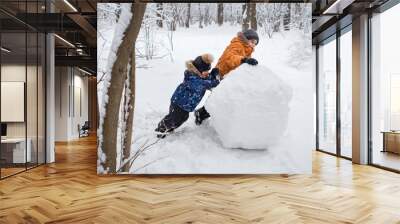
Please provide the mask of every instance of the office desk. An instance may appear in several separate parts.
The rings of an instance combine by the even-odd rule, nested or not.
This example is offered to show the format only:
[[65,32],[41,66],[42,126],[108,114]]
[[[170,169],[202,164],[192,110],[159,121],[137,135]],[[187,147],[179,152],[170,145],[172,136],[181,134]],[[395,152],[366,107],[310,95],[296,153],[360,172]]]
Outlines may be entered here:
[[31,139],[28,138],[26,142],[28,143],[26,149],[26,154],[25,151],[25,138],[7,138],[5,139],[1,139],[1,159],[6,161],[4,162],[7,163],[12,163],[16,164],[20,163],[31,162],[31,143],[32,145]]

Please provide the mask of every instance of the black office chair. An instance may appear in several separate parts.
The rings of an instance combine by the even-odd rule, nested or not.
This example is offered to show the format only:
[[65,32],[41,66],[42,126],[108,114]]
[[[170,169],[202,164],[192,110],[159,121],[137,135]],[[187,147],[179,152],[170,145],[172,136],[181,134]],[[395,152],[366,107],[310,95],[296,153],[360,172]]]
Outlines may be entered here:
[[89,135],[90,123],[89,121],[85,121],[85,122],[82,127],[79,127],[81,125],[78,125],[79,132],[79,138],[84,137],[90,136]]

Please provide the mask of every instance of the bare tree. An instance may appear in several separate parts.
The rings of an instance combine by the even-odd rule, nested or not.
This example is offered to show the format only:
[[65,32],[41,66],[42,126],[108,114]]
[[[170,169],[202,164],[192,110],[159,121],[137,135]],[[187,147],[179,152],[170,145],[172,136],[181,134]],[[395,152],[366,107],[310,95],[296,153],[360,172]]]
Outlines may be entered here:
[[283,24],[284,30],[290,30],[291,16],[291,4],[287,4],[286,12],[285,13],[283,17]]
[[223,24],[224,20],[224,7],[223,3],[218,3],[217,14],[217,21],[218,25],[222,26],[221,25]]
[[279,32],[281,27],[281,21],[282,7],[282,3],[276,3],[274,4],[273,5],[273,13],[272,11],[273,18],[272,16],[273,30],[275,32]]
[[[106,113],[103,124],[103,136],[105,136],[101,145],[101,149],[106,157],[104,162],[102,165],[106,173],[116,173],[117,143],[117,135],[121,101],[125,81],[128,73],[127,69],[128,65],[131,61],[134,50],[134,45],[140,29],[146,5],[142,3],[133,3],[131,7],[132,16],[128,26],[124,33],[124,36],[116,54],[116,59],[112,67],[110,85],[108,91],[108,102],[105,106]],[[132,131],[128,131],[127,135],[132,134]],[[134,96],[129,100],[133,101]],[[134,77],[130,78],[134,81]],[[132,69],[134,72],[134,67]]]
[[257,30],[257,20],[256,3],[249,3],[249,8],[250,24],[250,28],[256,30]]
[[250,20],[249,13],[250,3],[244,3],[242,7],[242,13],[243,17],[241,18],[243,18],[242,25],[242,30],[246,30],[249,29],[249,24]]
[[204,16],[202,12],[201,6],[200,2],[198,6],[199,12],[199,28],[203,28],[203,24]]
[[188,3],[187,6],[187,14],[185,23],[185,27],[188,28],[189,28],[190,24],[191,14],[191,3]]
[[211,11],[210,8],[210,4],[204,4],[204,25],[207,26],[211,24],[212,20],[212,14],[209,12]]
[[157,3],[156,7],[157,13],[156,12],[157,16],[157,23],[158,27],[162,28],[163,26],[162,13],[163,7],[162,3]]

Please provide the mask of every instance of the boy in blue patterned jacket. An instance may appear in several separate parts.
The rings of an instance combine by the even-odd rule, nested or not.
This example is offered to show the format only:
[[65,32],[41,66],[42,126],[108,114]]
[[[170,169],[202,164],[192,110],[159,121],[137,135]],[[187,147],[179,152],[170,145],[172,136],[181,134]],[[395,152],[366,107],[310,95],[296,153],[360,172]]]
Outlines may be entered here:
[[159,122],[158,126],[155,130],[158,138],[164,138],[168,132],[171,132],[185,122],[189,116],[189,112],[192,112],[200,102],[206,91],[217,86],[219,83],[219,78],[217,78],[218,70],[214,68],[211,73],[207,72],[211,69],[211,64],[213,60],[213,56],[210,54],[206,54],[199,56],[194,60],[186,61],[186,69],[184,73],[184,80],[176,89],[171,98],[171,103],[169,109],[169,113]]

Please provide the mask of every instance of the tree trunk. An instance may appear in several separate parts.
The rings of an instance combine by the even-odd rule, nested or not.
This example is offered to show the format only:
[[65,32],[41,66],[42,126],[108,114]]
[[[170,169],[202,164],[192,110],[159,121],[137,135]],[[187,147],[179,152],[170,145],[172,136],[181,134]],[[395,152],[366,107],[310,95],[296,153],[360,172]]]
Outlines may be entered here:
[[274,8],[273,13],[274,17],[272,18],[273,24],[273,32],[278,32],[280,31],[281,23],[281,12],[282,4],[274,4]]
[[[131,149],[133,133],[133,120],[134,116],[135,94],[135,73],[136,75],[135,68],[136,64],[135,59],[135,53],[133,50],[131,58],[131,63],[129,77],[129,89],[128,100],[129,98],[127,113],[128,113],[128,117],[126,121],[126,134],[124,144],[123,159],[125,160],[129,158]],[[130,166],[129,168],[129,163],[127,163],[122,167],[121,171],[124,172],[129,172]],[[135,42],[133,45],[133,49],[135,49]]]
[[249,3],[250,5],[249,14],[250,12],[250,25],[251,29],[257,30],[257,20],[256,7],[256,3]]
[[210,24],[211,24],[210,19],[209,12],[209,8],[210,7],[206,6],[204,12],[204,25],[207,26]]
[[289,2],[287,5],[287,10],[285,14],[284,15],[283,22],[284,30],[288,31],[289,29],[290,31],[290,27],[291,11],[291,5]]
[[162,14],[161,13],[163,9],[163,7],[162,3],[157,3],[156,8],[157,6],[157,14],[156,12],[157,19],[156,24],[157,22],[158,27],[162,28],[163,26]]
[[187,15],[185,23],[185,27],[188,28],[189,28],[190,24],[191,10],[191,3],[188,3],[187,6]]
[[199,28],[203,28],[203,23],[202,25],[204,15],[202,14],[201,5],[199,2]]
[[127,66],[134,51],[134,45],[140,29],[146,5],[141,3],[133,3],[131,7],[132,17],[128,26],[124,33],[124,36],[122,42],[119,47],[116,54],[117,58],[112,67],[110,85],[108,91],[108,102],[105,107],[106,112],[103,124],[103,140],[101,149],[106,157],[103,167],[106,173],[115,173],[116,171],[117,132],[118,128],[120,107],[123,89],[127,74]]
[[221,25],[223,24],[224,20],[224,15],[223,17],[224,11],[223,3],[218,3],[217,16],[217,21],[218,25],[222,26]]
[[242,30],[246,30],[249,29],[249,20],[250,22],[249,13],[250,3],[244,3],[242,7],[242,13],[243,19],[242,26]]

